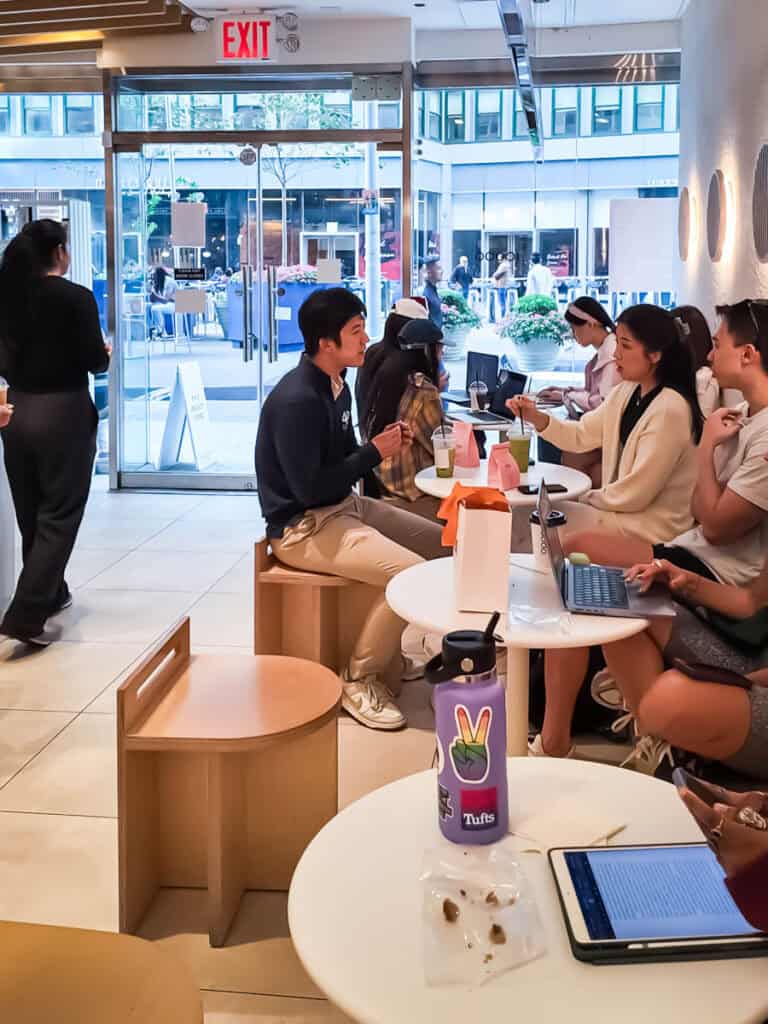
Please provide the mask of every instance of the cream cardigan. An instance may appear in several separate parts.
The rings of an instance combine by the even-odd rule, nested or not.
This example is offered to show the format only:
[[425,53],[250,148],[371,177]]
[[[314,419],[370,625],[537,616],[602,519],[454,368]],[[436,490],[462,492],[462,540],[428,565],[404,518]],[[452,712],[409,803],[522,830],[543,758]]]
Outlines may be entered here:
[[636,387],[635,383],[622,383],[615,388],[598,408],[584,415],[578,422],[553,419],[540,436],[563,450],[580,453],[602,448],[602,488],[588,491],[580,500],[598,510],[605,525],[653,543],[668,541],[693,526],[690,508],[697,472],[694,440],[692,436],[690,407],[683,397],[671,388],[664,388],[644,413],[621,450],[619,433],[621,416]]

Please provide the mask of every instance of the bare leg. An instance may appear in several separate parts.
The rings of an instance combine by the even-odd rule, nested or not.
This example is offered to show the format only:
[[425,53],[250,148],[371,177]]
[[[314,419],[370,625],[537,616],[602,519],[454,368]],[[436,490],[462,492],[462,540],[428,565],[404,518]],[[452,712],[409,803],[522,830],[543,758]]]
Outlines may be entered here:
[[617,642],[603,645],[603,649],[608,669],[615,679],[629,710],[636,712],[642,699],[664,670],[663,651],[669,639],[672,627],[672,620],[657,620],[644,632]]
[[747,692],[737,687],[698,682],[676,671],[667,671],[657,678],[641,700],[638,709],[638,724],[643,733],[663,738],[673,745],[714,760],[723,760],[734,755],[745,745],[751,725],[751,706]]
[[564,534],[563,545],[566,555],[572,552],[584,552],[594,563],[628,568],[639,563],[650,563],[653,558],[653,546],[642,540],[608,531],[585,530]]
[[555,757],[565,757],[571,747],[571,728],[574,710],[579,691],[589,664],[589,648],[574,648],[561,650],[546,650],[545,655],[545,678],[546,700],[545,715],[541,734],[544,751],[549,755]]

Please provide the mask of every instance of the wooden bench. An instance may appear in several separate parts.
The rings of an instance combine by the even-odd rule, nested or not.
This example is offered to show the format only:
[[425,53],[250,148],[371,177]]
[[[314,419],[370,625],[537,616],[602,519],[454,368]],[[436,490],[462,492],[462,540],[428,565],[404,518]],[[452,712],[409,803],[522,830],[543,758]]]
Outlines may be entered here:
[[244,890],[287,890],[296,863],[311,839],[337,812],[337,717],[341,691],[339,678],[323,666],[288,657],[236,655],[191,655],[189,620],[185,618],[129,672],[117,691],[120,931],[136,932],[159,887],[207,888],[210,944],[216,946],[224,943]]
[[[380,588],[335,576],[290,568],[278,562],[272,553],[267,539],[255,543],[254,586],[254,651],[257,655],[279,654],[303,658],[324,665],[336,672],[341,672],[348,662],[365,620],[373,604],[383,594]],[[385,679],[394,693],[400,690],[401,662],[399,651],[393,658]]]
[[203,1010],[198,988],[185,967],[161,947],[137,938],[105,932],[11,922],[0,922],[0,1019],[11,1024],[142,1024],[203,1024]]

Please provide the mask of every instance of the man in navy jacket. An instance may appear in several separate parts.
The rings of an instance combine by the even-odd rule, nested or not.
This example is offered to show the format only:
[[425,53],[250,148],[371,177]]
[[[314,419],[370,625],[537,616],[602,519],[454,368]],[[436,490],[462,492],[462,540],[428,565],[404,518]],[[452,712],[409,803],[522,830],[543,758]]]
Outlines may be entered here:
[[427,558],[443,556],[440,526],[385,502],[358,496],[352,489],[356,483],[382,461],[412,442],[410,429],[406,423],[395,423],[361,447],[353,430],[351,393],[344,379],[345,369],[362,365],[368,337],[365,328],[366,309],[357,296],[342,287],[315,291],[299,310],[299,324],[306,346],[298,366],[283,377],[263,404],[256,444],[256,469],[261,503],[273,552],[280,561],[295,568],[327,573],[380,587],[382,592],[366,619],[348,666],[343,673],[343,708],[367,727],[390,730],[402,727],[406,722],[382,676],[401,647],[403,621],[390,610],[383,595],[387,584],[398,572]]

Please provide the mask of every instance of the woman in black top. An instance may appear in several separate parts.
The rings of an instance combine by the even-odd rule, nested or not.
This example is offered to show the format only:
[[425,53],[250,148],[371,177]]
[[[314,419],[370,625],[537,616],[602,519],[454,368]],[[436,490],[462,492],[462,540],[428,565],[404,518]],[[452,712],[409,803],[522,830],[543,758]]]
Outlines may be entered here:
[[50,641],[44,630],[46,619],[72,604],[64,576],[87,502],[96,447],[97,414],[88,390],[88,374],[107,371],[110,354],[102,338],[96,302],[90,291],[63,278],[70,265],[65,227],[53,220],[41,220],[27,224],[6,249],[0,267],[0,371],[9,381],[8,401],[14,412],[3,432],[5,464],[22,539],[23,565],[14,597],[0,625],[0,635],[43,646]]

